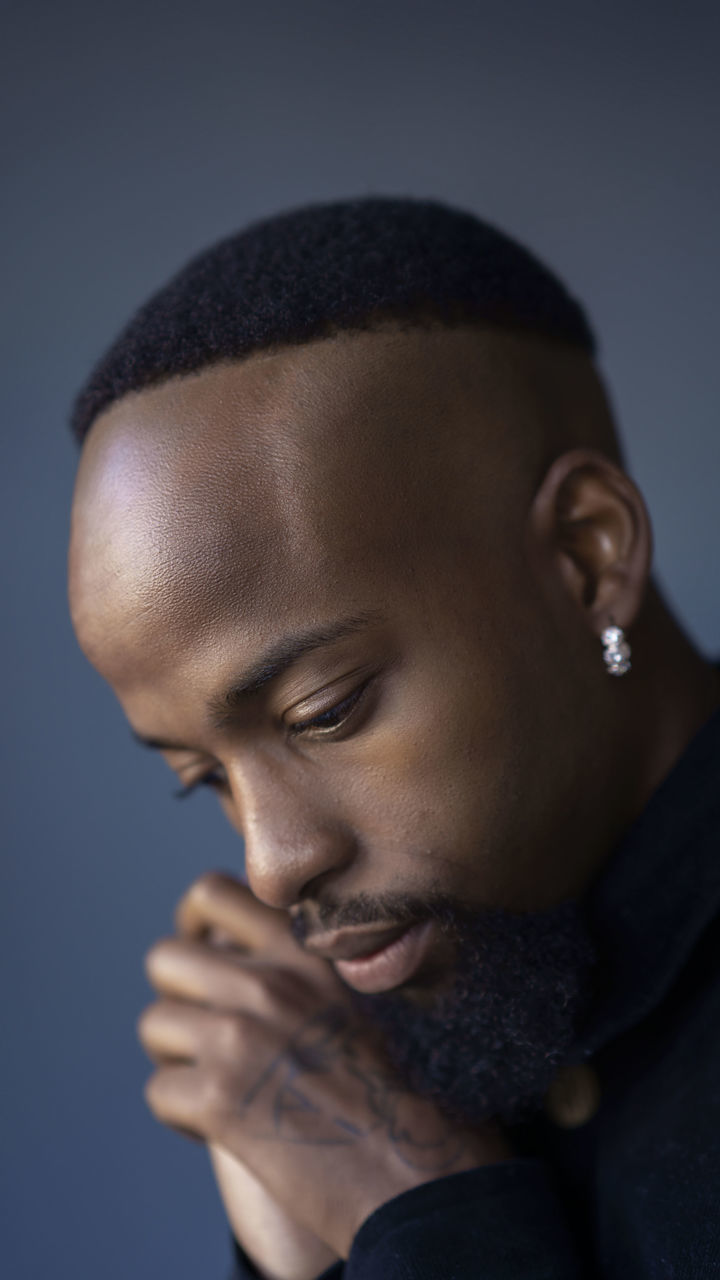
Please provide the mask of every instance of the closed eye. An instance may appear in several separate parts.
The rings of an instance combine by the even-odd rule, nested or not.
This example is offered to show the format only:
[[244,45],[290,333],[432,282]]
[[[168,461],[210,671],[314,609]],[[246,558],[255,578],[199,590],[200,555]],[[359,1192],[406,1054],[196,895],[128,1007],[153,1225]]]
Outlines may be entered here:
[[216,770],[212,770],[192,781],[192,782],[177,789],[172,793],[175,799],[185,799],[200,787],[209,787],[218,790],[227,785],[227,779],[224,774],[218,775]]
[[[286,726],[286,731],[291,738],[306,735],[329,737],[347,721],[361,701],[372,679],[368,678],[345,698],[324,711],[304,721],[299,721]],[[227,777],[224,772],[213,769],[172,793],[177,800],[186,798],[200,787],[209,787],[219,791],[228,785]]]
[[342,700],[326,710],[304,721],[298,721],[287,726],[288,735],[296,736],[316,731],[327,733],[340,727],[349,717],[359,703],[370,683],[368,678]]

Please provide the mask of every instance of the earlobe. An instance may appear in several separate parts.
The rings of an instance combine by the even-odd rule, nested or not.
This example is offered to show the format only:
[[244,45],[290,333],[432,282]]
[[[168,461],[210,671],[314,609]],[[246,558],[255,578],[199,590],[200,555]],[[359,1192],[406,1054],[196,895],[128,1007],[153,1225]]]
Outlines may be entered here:
[[584,615],[588,626],[598,637],[611,621],[625,629],[633,623],[642,602],[649,575],[652,552],[652,534],[646,506],[635,484],[620,467],[598,451],[581,449],[563,455],[551,465],[534,499],[531,514],[533,536],[541,541],[547,563],[559,573],[564,588]]

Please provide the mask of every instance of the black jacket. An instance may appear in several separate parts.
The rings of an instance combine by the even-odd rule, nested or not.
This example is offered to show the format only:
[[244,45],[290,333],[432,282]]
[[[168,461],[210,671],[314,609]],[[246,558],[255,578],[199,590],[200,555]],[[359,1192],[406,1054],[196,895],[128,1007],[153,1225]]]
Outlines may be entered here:
[[[603,989],[573,1053],[577,1082],[599,1086],[599,1104],[584,1122],[567,1127],[594,1106],[581,1095],[573,1116],[572,1073],[566,1075],[566,1100],[560,1091],[538,1120],[507,1131],[518,1157],[430,1182],[396,1197],[375,1211],[357,1232],[348,1262],[329,1268],[321,1280],[679,1280],[720,1277],[720,721],[718,712],[702,729],[613,854],[586,900],[602,957]],[[233,1280],[247,1280],[257,1274],[235,1242]]]

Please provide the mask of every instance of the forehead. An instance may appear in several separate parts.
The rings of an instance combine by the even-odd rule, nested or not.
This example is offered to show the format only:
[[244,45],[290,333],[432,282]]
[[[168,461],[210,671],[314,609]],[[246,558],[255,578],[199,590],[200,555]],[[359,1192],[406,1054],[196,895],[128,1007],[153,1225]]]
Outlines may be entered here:
[[151,645],[161,661],[169,659],[190,639],[217,633],[231,614],[254,634],[270,633],[280,614],[307,613],[308,603],[324,614],[347,601],[348,585],[370,577],[387,589],[406,556],[430,537],[442,486],[443,431],[448,429],[449,361],[448,335],[368,334],[333,340],[209,369],[124,398],[97,421],[85,445],[74,496],[70,553],[70,604],[79,640],[99,669],[120,673],[124,661],[135,662],[139,645]]

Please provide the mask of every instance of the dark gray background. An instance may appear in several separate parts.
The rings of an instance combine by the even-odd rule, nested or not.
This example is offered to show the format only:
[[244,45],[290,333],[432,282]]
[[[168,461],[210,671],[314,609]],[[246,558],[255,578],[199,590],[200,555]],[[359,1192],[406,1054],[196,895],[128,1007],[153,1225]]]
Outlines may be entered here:
[[6,2],[4,246],[6,253],[2,402],[3,710],[5,849],[2,892],[5,1014],[3,1037],[5,1275],[15,1280],[55,1277],[198,1280],[226,1274],[227,1234],[203,1150],[159,1128],[145,1111],[140,1089],[150,1069],[135,1041],[134,1019],[151,997],[141,970],[141,955],[155,937],[170,930],[172,905],[192,877],[208,866],[238,867],[241,848],[206,794],[179,809],[171,799],[169,771],[135,747],[112,697],[75,647],[65,607],[65,553],[75,454],[64,420],[73,391],[129,312],[193,252],[254,216],[311,199],[366,193],[432,194],[477,210],[525,240],[567,279],[594,317],[633,468],[654,513],[660,574],[693,635],[707,652],[720,653],[717,402],[718,28],[715,4],[498,2],[364,3],[124,0],[118,3]]

